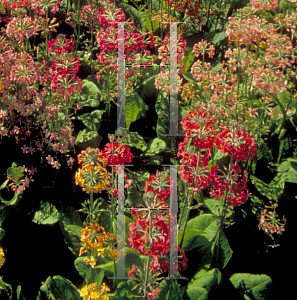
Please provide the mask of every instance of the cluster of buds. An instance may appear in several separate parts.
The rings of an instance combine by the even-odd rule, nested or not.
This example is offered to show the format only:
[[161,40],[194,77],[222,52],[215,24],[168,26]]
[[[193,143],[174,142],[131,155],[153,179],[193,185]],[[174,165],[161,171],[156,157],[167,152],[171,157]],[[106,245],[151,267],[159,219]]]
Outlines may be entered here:
[[108,189],[109,185],[109,176],[106,169],[104,168],[106,160],[101,158],[99,149],[93,149],[89,147],[78,156],[78,162],[83,164],[82,168],[77,171],[75,175],[75,183],[83,188],[83,191],[86,191],[88,193],[92,192],[97,193],[101,193],[102,190]]
[[[167,202],[170,196],[171,185],[170,184],[170,177],[161,172],[157,172],[156,175],[151,175],[147,181],[145,187],[144,201],[147,207],[137,209],[131,208],[132,215],[136,215],[137,219],[130,226],[130,235],[129,240],[131,248],[148,257],[148,261],[150,262],[149,269],[144,271],[134,265],[128,274],[131,281],[135,282],[139,292],[147,294],[149,299],[153,299],[160,292],[157,290],[158,284],[156,281],[157,276],[164,272],[169,272],[169,265],[167,257],[170,250],[170,224],[169,226],[170,213],[166,214],[169,207]],[[181,257],[182,261],[178,263],[178,269],[187,269],[187,260],[182,249],[178,248],[177,250],[182,252]],[[145,273],[149,275],[146,277]],[[161,211],[164,210],[165,214]]]
[[83,300],[109,300],[109,296],[107,294],[108,290],[109,291],[111,290],[103,283],[101,286],[100,291],[98,291],[97,284],[98,283],[94,283],[89,285],[84,286],[80,291],[79,289],[80,295],[82,298],[83,296]]
[[[273,205],[271,200],[270,202],[271,206],[265,206],[265,209],[261,212],[260,221],[258,227],[258,228],[270,233],[271,234],[276,233],[280,235],[281,235],[283,231],[285,231],[286,220],[284,215],[282,220],[278,219],[278,215],[275,210],[278,206],[277,202],[279,201],[277,200],[276,199],[274,204]],[[279,222],[283,220],[283,223]]]
[[[104,228],[96,223],[93,224],[90,224],[90,226],[86,226],[81,232],[81,240],[84,246],[80,248],[79,256],[86,252],[94,250],[97,256],[105,257],[108,256],[114,260],[118,255],[117,251],[114,246],[115,242],[115,234],[107,233],[105,232]],[[95,267],[97,259],[93,256],[91,251],[90,255],[83,260],[93,268]]]
[[[190,110],[181,123],[186,131],[186,137],[184,142],[180,143],[178,155],[182,157],[183,166],[180,167],[179,173],[183,181],[189,183],[189,189],[194,191],[194,195],[201,189],[210,188],[210,194],[220,200],[223,196],[227,200],[229,205],[236,206],[246,202],[249,194],[247,190],[245,171],[240,181],[241,170],[238,164],[239,161],[244,161],[253,157],[256,153],[256,145],[253,138],[235,124],[231,124],[231,128],[220,127],[215,131],[213,118],[203,110]],[[214,165],[210,167],[214,147],[220,152],[230,157],[229,169],[223,170]]]

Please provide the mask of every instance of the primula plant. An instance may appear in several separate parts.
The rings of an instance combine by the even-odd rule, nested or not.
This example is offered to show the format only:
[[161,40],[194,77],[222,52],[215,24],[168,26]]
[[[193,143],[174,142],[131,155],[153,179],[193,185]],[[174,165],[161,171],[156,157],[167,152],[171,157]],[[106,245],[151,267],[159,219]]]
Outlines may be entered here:
[[[285,298],[283,288],[283,266],[287,264],[288,239],[295,206],[297,177],[296,50],[297,1],[289,0],[214,1],[108,0],[95,1],[91,0],[2,0],[0,4],[0,150],[2,157],[0,177],[0,296],[6,299],[106,300],[149,299],[201,300],[222,298],[264,300]],[[37,288],[27,267],[21,267],[18,256],[23,263],[29,261],[32,271],[42,284]],[[23,246],[14,261],[11,240]],[[52,242],[62,259],[55,258],[53,249],[48,255],[44,254]],[[23,234],[16,235],[12,228],[26,229],[26,241],[22,243]],[[65,268],[67,259],[71,261],[72,271]],[[37,248],[45,256],[37,258]],[[15,274],[7,283],[11,269]],[[47,270],[46,260],[52,269]],[[45,236],[47,245],[41,242]],[[42,272],[36,271],[40,265]]]

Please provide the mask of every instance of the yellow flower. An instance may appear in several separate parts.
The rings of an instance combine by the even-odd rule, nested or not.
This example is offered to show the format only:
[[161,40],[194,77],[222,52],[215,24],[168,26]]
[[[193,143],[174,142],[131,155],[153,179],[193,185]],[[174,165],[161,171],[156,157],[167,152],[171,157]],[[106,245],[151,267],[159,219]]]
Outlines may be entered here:
[[4,252],[2,248],[0,248],[0,268],[1,268],[5,261]]
[[1,80],[0,83],[0,94],[2,92],[3,88],[2,83],[1,85]]

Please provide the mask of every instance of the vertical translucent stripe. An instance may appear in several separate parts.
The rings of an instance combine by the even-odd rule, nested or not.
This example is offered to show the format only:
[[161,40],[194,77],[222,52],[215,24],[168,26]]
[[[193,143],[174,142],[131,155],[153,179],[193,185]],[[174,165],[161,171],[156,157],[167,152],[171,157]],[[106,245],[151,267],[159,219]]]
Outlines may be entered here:
[[169,263],[170,269],[169,268],[170,274],[168,279],[187,279],[184,277],[178,277],[178,255],[177,226],[178,201],[177,184],[177,165],[161,165],[170,167],[170,265]]
[[115,277],[109,277],[109,279],[113,278],[114,279],[128,279],[128,277],[125,277],[125,248],[124,250],[125,244],[125,233],[124,204],[125,199],[124,194],[124,167],[123,165],[119,165],[117,166],[118,172],[118,207],[117,230],[117,276]]
[[170,120],[169,135],[177,135],[178,131],[178,112],[177,93],[177,89],[178,85],[177,80],[177,23],[175,22],[170,22]]
[[117,135],[124,136],[125,136],[125,82],[124,71],[125,67],[124,52],[124,22],[119,22],[118,27],[118,57],[117,61],[118,71],[117,84],[118,88],[117,105],[118,103],[117,110]]
[[170,178],[171,182],[173,185],[170,190],[170,278],[177,278],[178,274],[178,253],[177,248],[178,250],[177,235],[177,214],[178,210],[177,189],[177,167],[175,166],[170,166]]

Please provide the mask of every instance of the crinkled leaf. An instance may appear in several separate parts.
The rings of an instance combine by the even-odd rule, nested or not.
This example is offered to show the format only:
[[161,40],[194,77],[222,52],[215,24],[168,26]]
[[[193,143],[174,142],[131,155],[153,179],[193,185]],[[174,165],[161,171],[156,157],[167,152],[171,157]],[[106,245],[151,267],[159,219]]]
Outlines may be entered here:
[[145,151],[143,155],[146,156],[152,156],[157,154],[165,150],[166,146],[166,142],[163,140],[157,137],[152,140],[150,140],[147,146],[148,149]]
[[195,287],[200,287],[205,288],[210,293],[210,289],[214,286],[219,285],[222,280],[222,275],[219,269],[215,268],[208,271],[207,271],[203,269],[198,272],[191,281],[188,286],[188,288]]
[[179,285],[176,279],[171,279],[169,280],[162,280],[158,288],[160,291],[156,298],[154,299],[159,300],[181,300],[183,299]]
[[126,129],[129,130],[130,124],[135,121],[139,118],[141,117],[145,117],[145,114],[147,107],[144,102],[142,98],[136,93],[133,93],[135,94],[126,97],[125,102],[125,113]]
[[96,148],[98,147],[102,139],[103,138],[99,135],[98,135],[97,131],[93,131],[87,128],[82,130],[81,130],[76,138],[75,143],[75,145],[80,145],[80,146]]
[[98,107],[99,105],[99,100],[101,95],[100,90],[96,84],[90,80],[86,79],[85,78],[82,82],[82,91],[81,96],[83,100],[81,105],[85,106]]
[[104,112],[103,110],[95,110],[90,113],[86,113],[79,116],[77,118],[83,122],[85,126],[89,129],[93,131],[98,131],[100,127],[100,124],[102,120],[102,116]]
[[130,147],[137,147],[135,148],[142,150],[140,151],[144,151],[147,149],[147,145],[142,136],[141,136],[136,132],[131,132],[127,130],[125,130],[125,134],[127,134],[124,139],[123,144]]
[[32,220],[32,222],[39,224],[54,224],[59,221],[59,213],[55,206],[52,203],[46,202],[42,204],[39,211],[36,211]]
[[43,285],[41,286],[37,299],[41,299],[56,300],[60,299],[67,300],[79,300],[81,299],[79,291],[71,281],[61,276],[54,276],[53,278],[49,277],[47,279]]
[[198,287],[192,286],[187,289],[187,293],[190,299],[191,300],[207,300],[208,298],[208,291],[205,289],[201,287]]
[[251,274],[245,273],[236,273],[231,276],[230,280],[231,282],[240,294],[243,294],[248,296],[256,300],[264,300],[266,295],[268,292],[272,283],[272,281],[270,277],[264,274],[258,275]]

